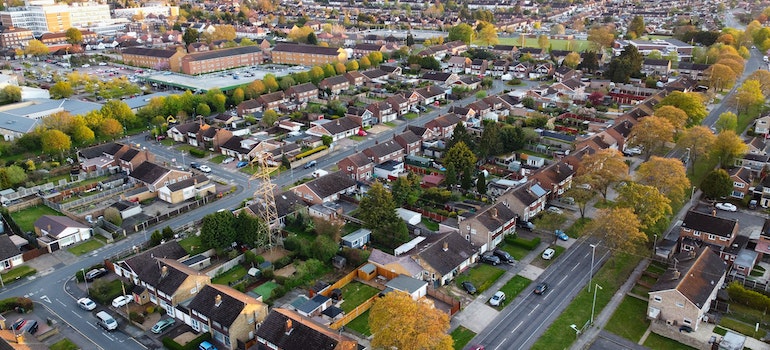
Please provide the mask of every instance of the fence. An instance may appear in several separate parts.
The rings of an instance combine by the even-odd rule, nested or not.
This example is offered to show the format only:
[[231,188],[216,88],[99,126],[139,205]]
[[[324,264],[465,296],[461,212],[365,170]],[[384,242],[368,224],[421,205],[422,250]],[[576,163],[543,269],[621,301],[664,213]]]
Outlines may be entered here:
[[331,291],[338,288],[341,288],[349,283],[354,279],[356,278],[358,269],[355,269],[347,275],[343,277],[319,294],[321,294],[327,297],[331,297]]
[[133,187],[133,185],[125,184],[124,185],[110,189],[104,190],[96,194],[87,196],[76,200],[64,203],[58,204],[59,208],[58,211],[64,211],[76,207],[94,202],[101,199],[105,197],[112,197],[114,194],[122,192],[129,189]]
[[737,277],[734,275],[729,274],[726,278],[726,282],[731,282],[735,281],[740,283],[746,288],[751,289],[755,291],[762,292],[768,292],[768,284],[752,280],[749,280],[745,278]]
[[212,278],[213,278],[226,272],[242,262],[244,259],[244,255],[240,254],[239,256],[217,266],[217,268],[206,271],[205,274]]
[[436,289],[432,288],[427,288],[427,295],[432,297],[451,306],[450,313],[450,317],[459,312],[461,305],[459,301],[452,297]]
[[40,197],[35,197],[33,199],[19,203],[10,205],[8,206],[7,207],[8,212],[11,213],[19,211],[42,204],[42,201]]
[[379,297],[376,295],[361,304],[350,312],[345,314],[342,318],[330,324],[329,328],[336,330],[340,328],[359,316],[370,309],[374,302],[374,300]]
[[48,253],[49,252],[45,249],[37,248],[38,249],[29,250],[22,253],[22,257],[24,261],[28,261],[40,256]]
[[448,217],[435,213],[420,208],[408,206],[407,205],[406,209],[420,213],[422,216],[427,217],[437,222],[442,222],[449,218]]
[[133,227],[134,232],[136,232],[147,229],[147,227],[154,225],[178,215],[199,207],[214,201],[217,199],[217,195],[211,195],[204,197],[167,213],[151,218],[149,220],[139,223],[135,224]]

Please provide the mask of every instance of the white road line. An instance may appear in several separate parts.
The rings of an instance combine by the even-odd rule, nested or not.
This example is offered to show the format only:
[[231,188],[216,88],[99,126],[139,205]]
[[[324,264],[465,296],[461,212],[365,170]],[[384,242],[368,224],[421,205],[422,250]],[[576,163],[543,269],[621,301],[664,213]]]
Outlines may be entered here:
[[557,285],[560,284],[565,281],[567,277],[568,277],[570,276],[566,275],[557,283]]
[[495,348],[494,350],[496,350],[505,343],[508,339],[509,338],[504,338],[502,342],[496,347]]
[[89,322],[88,324],[95,329],[99,329],[96,327],[97,326]]
[[528,314],[528,316],[531,316],[536,310],[540,305],[541,304],[537,304]]
[[58,299],[54,299],[62,305],[66,307],[68,305]]
[[78,313],[73,310],[69,310],[74,314],[76,314],[74,315],[82,319],[82,316],[78,314]]
[[105,333],[106,332],[102,332],[103,335],[112,341],[115,341],[115,339],[111,336],[110,335]]
[[579,262],[578,264],[574,265],[572,269],[570,270],[571,272],[575,270],[580,264]]

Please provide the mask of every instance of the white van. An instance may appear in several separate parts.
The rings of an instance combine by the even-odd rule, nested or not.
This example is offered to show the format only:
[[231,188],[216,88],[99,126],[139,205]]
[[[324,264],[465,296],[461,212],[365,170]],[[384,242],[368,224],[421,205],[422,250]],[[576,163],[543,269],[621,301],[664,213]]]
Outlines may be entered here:
[[96,314],[96,316],[99,320],[97,323],[103,328],[108,331],[115,330],[118,326],[117,322],[111,315],[104,311],[101,311]]

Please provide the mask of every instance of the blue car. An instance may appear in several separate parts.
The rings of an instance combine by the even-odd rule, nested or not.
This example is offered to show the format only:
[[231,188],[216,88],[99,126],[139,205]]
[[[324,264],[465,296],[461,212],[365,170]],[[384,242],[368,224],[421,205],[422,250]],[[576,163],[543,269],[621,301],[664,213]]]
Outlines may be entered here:
[[236,164],[236,168],[240,168],[244,167],[249,164],[248,163],[247,161],[241,161]]
[[559,229],[555,230],[555,233],[558,239],[565,241],[567,241],[569,240],[569,236],[564,232],[561,230],[557,230]]

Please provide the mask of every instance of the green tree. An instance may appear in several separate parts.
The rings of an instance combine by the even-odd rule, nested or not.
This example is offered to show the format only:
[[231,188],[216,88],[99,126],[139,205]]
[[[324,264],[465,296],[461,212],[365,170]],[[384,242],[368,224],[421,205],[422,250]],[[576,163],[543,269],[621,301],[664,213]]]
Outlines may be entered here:
[[633,39],[641,37],[645,32],[645,25],[644,20],[642,16],[635,16],[630,23],[628,27],[628,34],[633,36],[629,38]]
[[243,102],[245,98],[245,94],[243,88],[239,87],[235,89],[234,89],[232,94],[231,99],[233,105],[236,106]]
[[279,86],[281,90],[285,91],[289,89],[292,85],[293,86],[297,84],[291,76],[285,76],[283,77],[282,77],[279,83]]
[[739,112],[748,110],[762,106],[765,101],[765,97],[762,93],[759,81],[755,80],[746,80],[737,90],[734,98],[736,107]]
[[369,69],[371,66],[371,62],[367,56],[363,56],[359,61],[359,68],[363,70]]
[[200,102],[197,106],[195,110],[196,113],[205,117],[209,116],[211,113],[211,109],[208,104],[204,103],[205,102]]
[[263,126],[267,128],[272,127],[278,120],[278,115],[276,111],[271,109],[264,112],[263,115],[261,122]]
[[375,182],[370,188],[359,204],[359,217],[364,223],[364,227],[371,229],[375,241],[388,247],[396,247],[408,239],[408,230],[404,221],[400,219],[396,213],[396,204],[390,192],[379,182]]
[[92,143],[95,139],[95,135],[93,131],[89,127],[85,125],[77,125],[72,129],[71,134],[72,138],[76,144],[81,145],[88,145]]
[[410,33],[408,33],[406,40],[406,45],[409,47],[413,46],[415,43],[414,36]]
[[737,115],[729,111],[719,114],[719,117],[715,125],[717,132],[720,132],[724,130],[737,130]]
[[704,105],[702,95],[696,92],[687,92],[673,91],[663,98],[656,108],[660,108],[669,105],[676,107],[684,111],[688,115],[687,126],[699,125],[708,113]]
[[83,41],[82,33],[78,28],[72,27],[68,29],[67,29],[65,33],[65,36],[68,43],[72,45],[80,45]]
[[100,114],[105,118],[112,118],[118,120],[122,125],[130,127],[135,126],[139,123],[134,113],[128,105],[123,101],[117,99],[108,101],[104,104],[100,110]]
[[323,144],[328,147],[329,146],[333,143],[333,139],[331,136],[327,135],[323,135],[321,138]]
[[67,98],[73,95],[74,91],[70,83],[66,81],[59,81],[52,86],[49,90],[52,99],[58,99]]
[[732,193],[733,187],[733,182],[726,170],[722,169],[715,169],[706,175],[701,184],[701,189],[707,198],[716,199],[728,196]]
[[54,129],[50,130],[47,130],[42,133],[41,139],[42,147],[43,151],[50,154],[54,154],[58,153],[63,155],[63,152],[71,148],[71,142],[70,137],[61,131],[59,130]]
[[317,37],[316,36],[314,32],[310,32],[312,33],[307,34],[306,38],[306,42],[310,45],[317,45],[318,43]]
[[183,42],[184,40],[186,46],[190,46],[189,45],[198,41],[200,36],[199,32],[196,29],[192,28],[187,28],[184,33],[183,36]]
[[277,80],[275,76],[271,74],[267,74],[262,80],[263,83],[266,90],[266,91],[271,92],[277,91],[279,87]]
[[538,36],[538,47],[544,50],[548,48],[549,46],[549,39],[547,35],[543,34],[542,34]]
[[346,71],[357,71],[359,68],[359,63],[355,60],[351,60],[346,63]]
[[748,147],[736,133],[732,130],[724,130],[717,135],[714,143],[711,149],[711,156],[716,157],[719,161],[719,166],[723,168],[731,166],[735,158],[746,153]]
[[260,232],[266,232],[262,226],[264,225],[259,218],[245,213],[246,212],[242,212],[234,218],[235,232],[234,241],[243,244],[254,247],[258,247],[258,244],[263,242],[259,236]]
[[480,158],[485,159],[491,156],[495,156],[503,153],[503,145],[500,136],[499,128],[496,122],[492,121],[485,121],[484,127],[477,149]]
[[314,66],[309,72],[311,81],[313,84],[318,85],[325,77],[325,73],[322,67],[318,66]]
[[484,176],[484,172],[479,172],[476,183],[476,189],[479,194],[486,194],[487,192],[487,188],[486,177]]
[[22,98],[21,89],[20,87],[13,85],[8,85],[1,90],[0,96],[2,96],[2,100],[11,103],[16,102],[20,102]]
[[0,187],[7,189],[12,187],[18,185],[24,184],[27,180],[27,176],[24,170],[20,167],[16,165],[12,165],[4,167],[0,167]]
[[620,186],[618,190],[619,195],[617,199],[617,206],[622,207],[631,208],[640,221],[640,228],[644,230],[653,228],[659,221],[663,220],[672,213],[671,201],[656,188],[652,186],[643,185],[633,182],[629,182],[624,186]]
[[413,205],[419,197],[421,191],[419,178],[411,172],[406,176],[402,176],[393,181],[391,187],[391,192],[394,200],[397,206],[401,206],[406,204]]
[[460,141],[449,149],[446,153],[443,160],[445,168],[449,169],[450,167],[456,171],[459,171],[458,175],[464,187],[470,188],[469,184],[475,175],[474,172],[477,159],[473,152],[470,150],[464,142]]
[[334,76],[338,74],[336,71],[336,70],[332,64],[327,64],[322,67],[324,74],[325,77],[330,77]]
[[120,213],[117,208],[111,207],[107,207],[109,208],[106,208],[103,215],[105,220],[117,226],[118,226],[122,225],[123,219]]
[[[450,41],[462,41],[469,45],[474,39],[474,32],[473,28],[469,25],[465,23],[461,23],[454,26],[449,29],[447,40]],[[410,46],[407,42],[407,46]]]
[[222,250],[230,246],[230,244],[234,241],[236,236],[235,223],[235,217],[231,211],[223,211],[210,214],[203,217],[200,234],[201,242],[206,248]]

